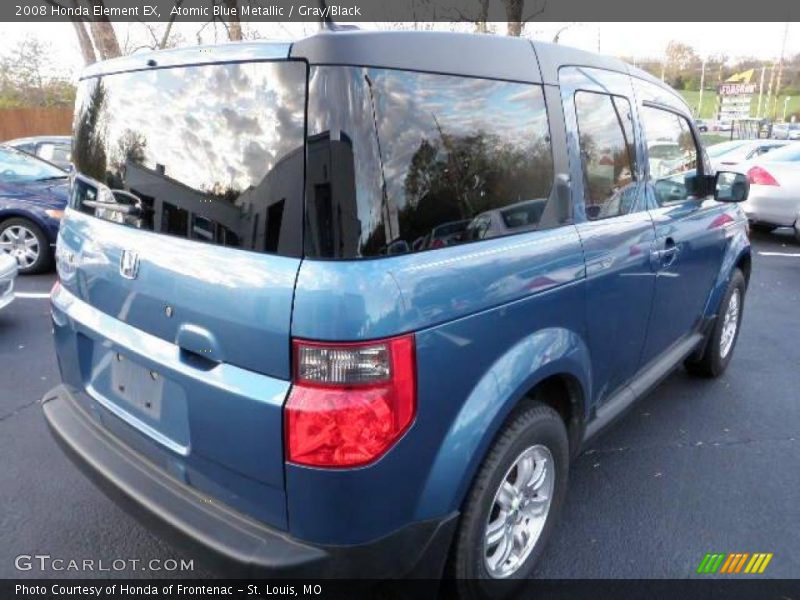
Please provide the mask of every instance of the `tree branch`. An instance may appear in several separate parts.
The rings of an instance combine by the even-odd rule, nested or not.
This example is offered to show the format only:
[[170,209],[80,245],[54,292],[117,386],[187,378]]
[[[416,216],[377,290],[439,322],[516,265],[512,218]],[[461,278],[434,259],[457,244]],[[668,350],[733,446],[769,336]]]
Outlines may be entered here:
[[522,23],[527,23],[533,20],[537,17],[544,13],[547,8],[547,0],[543,0],[542,7],[537,10],[533,11],[528,17],[522,19]]

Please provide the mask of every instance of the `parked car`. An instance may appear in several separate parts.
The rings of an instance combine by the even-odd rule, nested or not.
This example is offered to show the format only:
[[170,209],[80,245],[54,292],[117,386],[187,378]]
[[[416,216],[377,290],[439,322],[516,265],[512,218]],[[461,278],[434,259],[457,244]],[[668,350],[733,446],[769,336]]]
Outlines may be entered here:
[[696,127],[699,132],[708,132],[709,130],[709,123],[707,120],[703,119],[695,119],[695,123]]
[[3,142],[4,145],[10,146],[43,159],[63,169],[68,170],[72,169],[71,154],[71,149],[72,141],[70,136],[35,136],[33,137],[19,138]]
[[440,248],[458,242],[470,221],[468,220],[454,221],[446,222],[433,228],[427,240],[427,248]]
[[750,185],[750,194],[748,199],[742,206],[754,229],[769,232],[781,226],[794,228],[796,238],[800,243],[800,144],[792,143],[768,154],[740,164],[736,167],[747,175]]
[[18,271],[17,261],[11,256],[0,252],[0,310],[13,301],[14,297],[14,284]]
[[757,139],[755,140],[732,140],[712,145],[707,148],[707,154],[711,160],[713,171],[726,170],[741,162],[752,159],[787,145],[788,141],[783,140]]
[[774,123],[772,130],[772,138],[780,140],[800,140],[800,123]]
[[492,238],[531,230],[537,227],[541,220],[542,215],[548,201],[546,199],[530,200],[516,203],[502,209],[496,209],[484,212],[476,216],[467,226],[465,236],[469,241]]
[[53,258],[53,252],[61,219],[67,203],[68,189],[68,174],[60,168],[26,153],[9,147],[0,146],[0,252],[12,255],[18,260],[20,274],[39,273],[50,268]]
[[[616,59],[525,39],[439,32],[323,32],[288,45],[259,42],[131,56],[88,67],[78,87],[75,185],[57,243],[58,284],[51,297],[55,341],[63,383],[43,397],[45,420],[67,454],[117,499],[164,535],[189,543],[232,574],[277,575],[456,577],[464,592],[484,593],[488,581],[529,577],[564,504],[571,456],[681,363],[692,373],[716,377],[728,367],[736,343],[751,266],[746,220],[737,202],[747,197],[746,177],[725,171],[712,176],[685,101],[659,80]],[[389,253],[394,240],[415,240],[461,213],[473,218],[504,209],[525,226],[422,251]],[[132,204],[115,204],[112,188],[137,198],[137,221],[113,219]],[[647,153],[649,139],[667,147],[654,164]],[[198,218],[214,237],[193,235]],[[125,161],[109,158],[134,141]],[[666,197],[660,178],[677,178]]]

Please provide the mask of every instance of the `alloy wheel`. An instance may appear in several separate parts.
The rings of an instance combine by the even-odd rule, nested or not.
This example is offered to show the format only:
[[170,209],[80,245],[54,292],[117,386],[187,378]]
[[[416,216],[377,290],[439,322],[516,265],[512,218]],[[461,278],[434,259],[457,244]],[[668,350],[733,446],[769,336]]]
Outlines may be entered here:
[[19,265],[22,269],[27,269],[33,266],[37,261],[41,250],[39,242],[36,236],[32,230],[22,225],[13,225],[0,232],[0,250],[16,258]]
[[720,357],[724,359],[729,353],[733,345],[738,327],[741,301],[741,295],[740,290],[736,287],[731,295],[724,315],[720,341]]
[[551,451],[543,445],[535,445],[528,448],[520,454],[505,474],[496,493],[488,516],[484,534],[484,562],[489,575],[495,578],[511,577],[525,562],[530,555],[544,528],[549,512],[555,485],[555,467]]

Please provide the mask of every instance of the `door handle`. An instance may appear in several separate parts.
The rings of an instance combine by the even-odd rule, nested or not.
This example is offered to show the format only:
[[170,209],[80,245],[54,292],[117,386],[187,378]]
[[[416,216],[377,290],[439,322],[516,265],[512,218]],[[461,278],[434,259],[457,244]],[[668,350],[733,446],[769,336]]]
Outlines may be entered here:
[[676,244],[673,238],[669,237],[665,241],[665,248],[660,251],[660,262],[662,268],[669,268],[675,261],[679,252],[679,248]]
[[669,237],[664,241],[664,248],[659,250],[654,248],[651,251],[651,266],[654,271],[657,271],[668,268],[673,265],[679,253],[679,247],[675,242],[673,238]]

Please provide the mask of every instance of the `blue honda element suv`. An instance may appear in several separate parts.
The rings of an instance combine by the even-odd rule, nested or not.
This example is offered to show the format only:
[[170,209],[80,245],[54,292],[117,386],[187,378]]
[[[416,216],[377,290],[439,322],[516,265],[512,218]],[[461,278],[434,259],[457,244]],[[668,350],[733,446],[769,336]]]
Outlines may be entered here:
[[746,221],[738,205],[749,193],[746,179],[732,173],[713,174],[686,103],[663,83],[615,59],[522,39],[441,33],[335,31],[287,44],[258,42],[140,54],[90,66],[81,79],[76,106],[71,194],[57,244],[58,282],[52,292],[52,319],[62,381],[42,402],[47,423],[65,452],[106,491],[160,533],[214,562],[228,575],[351,577],[456,577],[481,590],[486,580],[529,577],[564,503],[570,461],[585,443],[677,367],[715,377],[727,368],[736,343],[751,266]]

